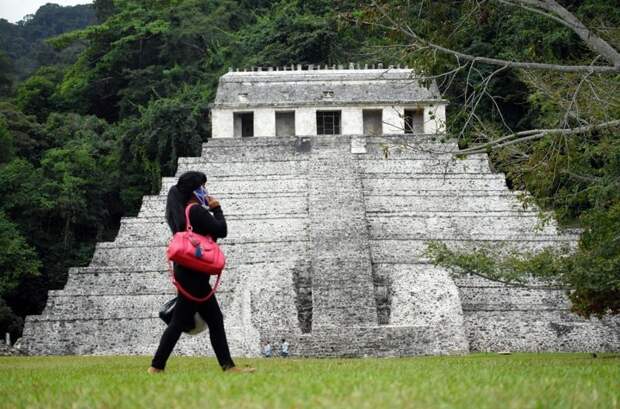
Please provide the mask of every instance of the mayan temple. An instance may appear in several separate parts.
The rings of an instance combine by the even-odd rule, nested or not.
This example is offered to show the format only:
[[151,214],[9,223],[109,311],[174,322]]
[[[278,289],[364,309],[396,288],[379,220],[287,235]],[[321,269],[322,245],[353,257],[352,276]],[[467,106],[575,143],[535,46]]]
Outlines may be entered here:
[[[542,223],[539,209],[523,206],[520,193],[507,189],[504,175],[491,171],[486,154],[454,158],[457,145],[444,134],[446,103],[435,86],[421,87],[409,69],[397,67],[288,66],[229,72],[222,76],[211,112],[213,138],[203,145],[201,157],[179,158],[177,176],[190,169],[207,173],[209,192],[219,198],[228,222],[228,237],[220,243],[229,260],[217,296],[221,304],[231,350],[234,356],[258,356],[262,343],[287,338],[293,356],[402,356],[424,354],[456,354],[479,351],[620,351],[620,320],[612,318],[586,320],[571,313],[564,290],[541,286],[513,287],[475,277],[452,277],[447,270],[433,266],[424,254],[428,241],[438,240],[453,248],[496,247],[534,251],[549,246],[574,246],[578,238],[574,233],[560,231],[554,221]],[[170,233],[164,218],[166,194],[177,178],[163,178],[160,195],[145,196],[138,216],[124,218],[115,241],[99,243],[89,266],[71,269],[65,289],[51,292],[42,315],[27,317],[19,348],[30,354],[153,354],[165,325],[156,317],[160,305],[174,295],[164,254]],[[208,335],[182,336],[175,354],[212,355]]]

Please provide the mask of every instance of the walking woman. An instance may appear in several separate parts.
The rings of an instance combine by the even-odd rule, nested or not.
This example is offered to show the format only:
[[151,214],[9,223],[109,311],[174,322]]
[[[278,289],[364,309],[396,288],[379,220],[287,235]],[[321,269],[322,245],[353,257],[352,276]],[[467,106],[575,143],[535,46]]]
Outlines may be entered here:
[[[221,368],[228,372],[253,372],[254,368],[240,368],[236,367],[231,357],[224,328],[223,317],[215,295],[202,303],[197,303],[186,298],[179,293],[171,321],[164,332],[148,372],[153,373],[163,372],[167,361],[183,331],[191,331],[194,327],[194,316],[197,311],[208,326],[211,344]],[[207,177],[204,173],[191,171],[181,175],[176,185],[169,190],[166,206],[166,220],[173,234],[185,230],[185,207],[193,203],[198,204],[191,207],[189,214],[189,219],[194,233],[211,236],[215,239],[227,237],[227,225],[223,212],[217,199],[207,195],[206,186]],[[174,269],[176,280],[193,296],[198,298],[207,296],[211,290],[209,275],[199,271],[195,271],[175,264]]]

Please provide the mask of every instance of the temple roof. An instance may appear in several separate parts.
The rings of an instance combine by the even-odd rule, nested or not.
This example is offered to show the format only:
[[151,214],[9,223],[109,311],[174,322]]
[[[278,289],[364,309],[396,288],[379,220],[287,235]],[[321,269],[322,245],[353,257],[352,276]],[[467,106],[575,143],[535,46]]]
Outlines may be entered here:
[[375,104],[379,105],[390,104],[402,105],[429,102],[444,102],[435,83],[428,89],[417,82],[411,69],[387,68],[389,69],[337,69],[270,71],[231,72],[221,76],[213,108],[231,108],[273,106],[309,106]]

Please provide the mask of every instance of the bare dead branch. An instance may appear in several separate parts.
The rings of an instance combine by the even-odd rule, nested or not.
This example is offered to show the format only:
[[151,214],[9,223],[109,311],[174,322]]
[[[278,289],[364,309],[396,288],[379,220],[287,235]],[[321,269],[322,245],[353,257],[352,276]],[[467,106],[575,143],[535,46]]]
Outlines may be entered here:
[[509,0],[509,2],[516,3],[520,5],[530,6],[538,10],[542,9],[558,17],[560,22],[573,31],[587,44],[589,48],[602,56],[609,62],[613,64],[615,68],[620,68],[620,53],[604,40],[590,30],[578,19],[566,9],[554,0]]
[[569,135],[580,134],[599,129],[620,126],[620,120],[614,120],[602,123],[574,128],[539,129],[524,131],[515,133],[489,142],[469,148],[454,152],[454,154],[460,155],[467,154],[482,153],[487,152],[488,149],[495,149],[519,143],[540,139],[549,134]]
[[519,7],[531,12],[542,15],[559,23],[566,26],[572,30],[574,30],[574,27],[564,20],[558,17],[534,7],[530,7],[517,0],[513,1],[509,0],[495,0],[503,4],[515,7]]
[[[592,33],[578,20],[570,13],[558,4],[551,0],[545,0],[544,5],[563,19],[575,25],[574,31],[581,37],[585,35],[588,39],[586,44],[612,62],[613,66],[567,65],[543,63],[512,61],[471,55],[436,44],[421,37],[408,25],[397,22],[374,0],[371,2],[392,25],[391,29],[400,32],[409,37],[417,43],[422,45],[467,61],[477,62],[509,68],[537,70],[547,70],[563,72],[582,72],[615,73],[620,72],[620,56],[616,57],[618,52],[606,42]],[[539,6],[542,7],[542,0],[513,0]]]

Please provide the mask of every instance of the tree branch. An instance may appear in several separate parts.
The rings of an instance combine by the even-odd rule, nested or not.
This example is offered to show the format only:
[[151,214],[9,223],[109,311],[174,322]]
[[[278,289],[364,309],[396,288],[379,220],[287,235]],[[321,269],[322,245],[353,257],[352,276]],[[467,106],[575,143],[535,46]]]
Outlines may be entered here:
[[563,128],[549,129],[538,129],[518,132],[480,145],[454,152],[457,155],[481,153],[485,153],[489,149],[496,149],[498,148],[528,141],[540,139],[549,134],[571,135],[583,133],[598,129],[610,127],[620,126],[620,120],[615,120],[593,125],[565,129]]
[[[529,62],[521,62],[505,60],[487,57],[476,56],[460,52],[431,42],[420,37],[411,27],[397,23],[375,0],[371,2],[392,25],[391,29],[399,31],[422,45],[467,61],[478,62],[510,68],[515,68],[537,70],[546,70],[562,72],[585,72],[608,73],[615,73],[620,72],[620,57],[618,57],[618,65],[613,58],[614,66],[567,65]],[[570,17],[580,25],[579,32],[574,29],[578,35],[587,35],[591,37],[587,44],[591,47],[596,46],[595,50],[599,52],[606,51],[603,55],[607,58],[613,57],[613,52],[617,53],[614,49],[601,39],[594,35],[578,20],[562,7],[557,5]],[[538,4],[538,0],[514,0],[517,1],[532,1]],[[611,48],[612,53],[607,48]],[[607,47],[603,46],[603,42]]]
[[[596,52],[613,64],[615,68],[620,68],[620,53],[616,50],[608,43],[588,29],[582,22],[566,9],[554,0],[509,0],[508,3],[516,3],[520,6],[530,6],[535,9],[540,13],[557,21],[569,28],[579,36],[588,46],[592,50]],[[552,13],[552,16],[540,11],[540,8],[548,12]],[[503,3],[507,2],[499,0]],[[554,18],[554,15],[559,18]]]

